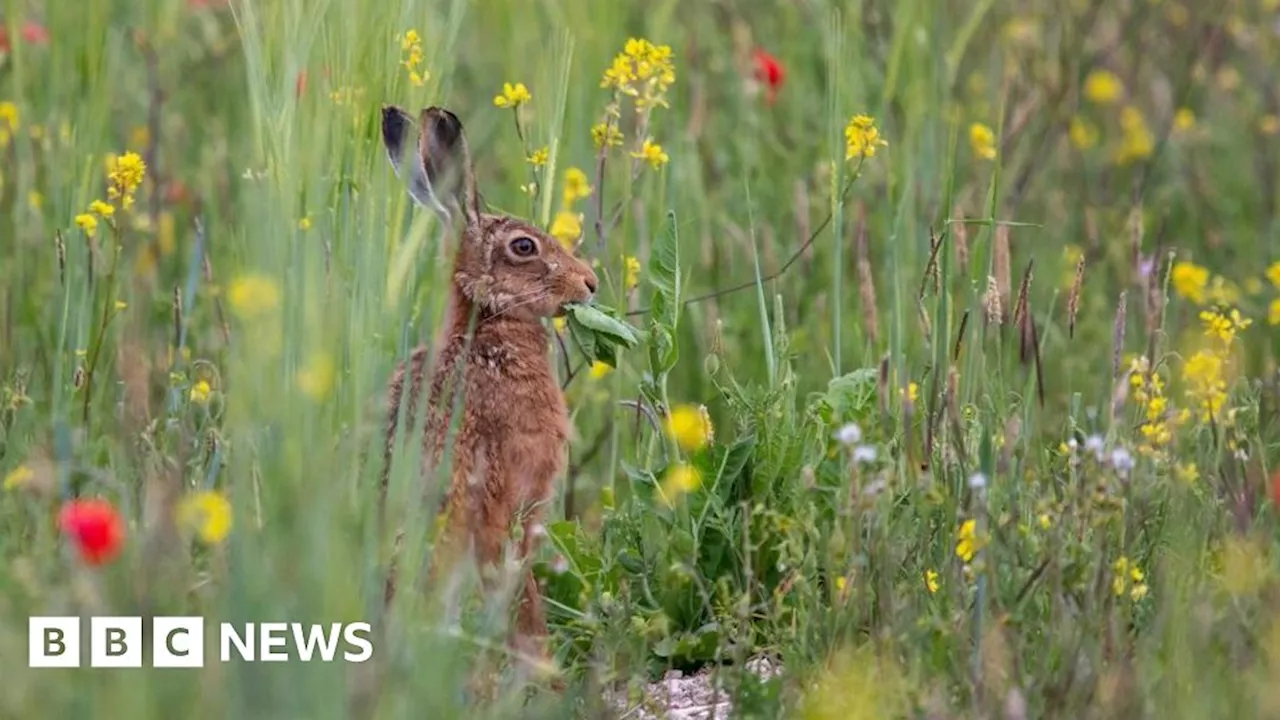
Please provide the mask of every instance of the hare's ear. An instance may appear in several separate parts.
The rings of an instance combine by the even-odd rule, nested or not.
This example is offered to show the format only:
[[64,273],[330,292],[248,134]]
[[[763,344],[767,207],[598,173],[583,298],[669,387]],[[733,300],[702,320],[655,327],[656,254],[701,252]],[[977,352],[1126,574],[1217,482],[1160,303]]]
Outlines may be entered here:
[[426,177],[426,182],[436,200],[450,209],[459,209],[468,224],[478,225],[480,216],[474,171],[461,121],[451,112],[441,107],[431,107],[422,111],[420,116],[419,159]]
[[[382,110],[382,136],[389,160],[398,177],[401,173],[405,160],[406,150],[417,145],[418,135],[411,116],[399,107],[385,104]],[[448,222],[450,218],[450,213],[434,194],[429,182],[427,173],[419,153],[413,151],[408,159],[410,168],[409,179],[409,192],[416,202],[435,211]]]

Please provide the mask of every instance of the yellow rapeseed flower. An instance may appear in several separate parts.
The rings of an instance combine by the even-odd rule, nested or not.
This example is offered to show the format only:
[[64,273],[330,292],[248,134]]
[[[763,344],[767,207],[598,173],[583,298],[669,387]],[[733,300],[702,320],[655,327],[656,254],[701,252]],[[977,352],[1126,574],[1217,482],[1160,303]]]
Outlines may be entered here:
[[558,212],[553,220],[549,233],[558,239],[565,248],[572,248],[582,233],[582,214],[563,210]]
[[202,379],[193,384],[189,393],[189,398],[192,403],[203,405],[208,403],[212,390],[210,383],[206,380]]
[[1203,424],[1220,417],[1221,409],[1227,398],[1223,359],[1218,354],[1201,350],[1188,358],[1183,367],[1183,378],[1187,386],[1186,394],[1197,414],[1199,421]]
[[1278,261],[1269,266],[1265,273],[1265,277],[1278,289],[1280,289],[1280,261]]
[[1232,309],[1229,313],[1225,313],[1213,310],[1201,311],[1200,316],[1206,336],[1218,338],[1226,347],[1232,344],[1238,332],[1248,328],[1252,324],[1252,320],[1243,317],[1237,309]]
[[1117,102],[1121,97],[1124,91],[1123,83],[1115,74],[1107,70],[1094,70],[1086,78],[1083,90],[1085,97],[1093,103],[1105,105]]
[[977,157],[988,160],[994,159],[997,154],[994,131],[986,125],[981,123],[972,123],[969,132],[970,143],[973,154]]
[[624,137],[620,130],[613,124],[603,122],[597,124],[592,127],[591,132],[592,139],[594,144],[597,149],[620,146],[624,142]]
[[1280,298],[1277,298],[1270,303],[1268,310],[1268,324],[1273,326],[1280,325]]
[[613,368],[609,365],[601,361],[594,361],[589,370],[589,376],[593,379],[598,379],[603,377],[611,372]]
[[940,586],[938,580],[938,573],[932,569],[928,569],[925,573],[925,584],[926,588],[931,595],[938,591]]
[[563,202],[566,208],[570,207],[578,201],[591,195],[592,189],[584,172],[575,166],[566,169],[564,177]]
[[96,232],[98,225],[98,220],[93,214],[85,213],[75,215],[74,222],[87,236],[93,236]]
[[1207,298],[1205,292],[1209,282],[1209,272],[1206,268],[1187,261],[1180,261],[1173,266],[1170,279],[1174,289],[1177,294],[1197,304],[1203,304]]
[[297,223],[298,229],[305,232],[311,229],[313,225],[312,218],[308,215],[299,219]]
[[10,101],[0,102],[0,148],[8,147],[13,135],[16,134],[20,127],[20,113],[16,104]]
[[186,496],[179,503],[176,509],[176,520],[179,526],[189,531],[193,531],[202,542],[211,545],[219,543],[226,538],[230,531],[233,523],[231,504],[223,494],[215,491],[197,491]]
[[545,146],[534,150],[526,159],[528,163],[536,167],[544,166],[549,161],[549,148]]
[[627,256],[624,261],[625,267],[624,286],[627,291],[633,289],[638,286],[641,269],[641,264],[637,257],[631,256]]
[[97,215],[103,218],[109,218],[113,216],[115,211],[115,207],[108,203],[98,200],[93,200],[89,206],[89,212]]
[[863,157],[867,158],[874,157],[877,148],[887,146],[887,141],[882,138],[873,118],[866,115],[855,115],[850,120],[844,130],[846,145],[846,160]]
[[964,563],[971,562],[976,555],[981,546],[976,533],[976,521],[971,519],[963,522],[958,531],[955,553]]
[[124,209],[129,209],[134,201],[134,194],[143,181],[147,169],[144,161],[137,153],[128,152],[116,158],[110,163],[108,176],[109,180],[108,199],[119,199]]
[[500,108],[517,108],[531,101],[532,97],[526,86],[522,83],[504,83],[502,92],[493,98],[494,105]]
[[701,448],[713,440],[714,431],[706,406],[691,404],[681,404],[673,407],[667,420],[667,431],[676,440],[680,447],[687,451],[694,451]]
[[1121,112],[1120,120],[1122,131],[1122,142],[1116,156],[1117,164],[1124,165],[1148,158],[1154,150],[1155,144],[1155,139],[1141,111],[1137,107],[1127,106]]
[[668,162],[669,158],[668,155],[659,144],[655,143],[650,139],[646,138],[644,141],[640,150],[631,152],[631,157],[648,161],[653,169],[657,169]]
[[264,275],[256,274],[249,274],[233,280],[228,289],[228,300],[233,312],[246,320],[263,315],[275,309],[279,302],[279,291],[274,281]]

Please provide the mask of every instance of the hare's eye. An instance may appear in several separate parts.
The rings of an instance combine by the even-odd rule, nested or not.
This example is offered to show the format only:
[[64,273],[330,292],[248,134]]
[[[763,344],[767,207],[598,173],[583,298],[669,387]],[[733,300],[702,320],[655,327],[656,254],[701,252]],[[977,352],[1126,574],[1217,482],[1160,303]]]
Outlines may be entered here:
[[509,247],[512,253],[518,257],[530,257],[536,254],[537,250],[537,243],[531,238],[526,236],[522,236],[516,238],[510,242]]

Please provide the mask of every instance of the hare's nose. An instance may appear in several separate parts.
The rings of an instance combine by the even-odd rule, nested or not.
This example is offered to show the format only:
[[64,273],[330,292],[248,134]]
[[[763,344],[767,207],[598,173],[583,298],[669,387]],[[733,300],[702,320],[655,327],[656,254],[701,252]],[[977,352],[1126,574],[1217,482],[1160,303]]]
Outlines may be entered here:
[[584,284],[590,294],[594,295],[598,287],[598,280],[596,276],[590,275],[584,279]]

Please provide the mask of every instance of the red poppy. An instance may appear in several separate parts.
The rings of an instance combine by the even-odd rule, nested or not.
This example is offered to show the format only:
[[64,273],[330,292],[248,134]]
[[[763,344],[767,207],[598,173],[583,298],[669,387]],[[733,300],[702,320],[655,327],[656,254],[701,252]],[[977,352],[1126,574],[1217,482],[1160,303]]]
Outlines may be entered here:
[[125,533],[123,520],[115,508],[109,502],[99,499],[71,500],[62,506],[58,516],[58,526],[75,544],[82,559],[90,565],[98,565],[108,562],[117,556],[123,544]]
[[755,78],[766,86],[767,90],[766,98],[768,103],[772,104],[785,79],[785,70],[777,58],[763,49],[758,48],[753,52],[754,70]]
[[[26,21],[22,26],[20,34],[23,42],[30,45],[39,46],[48,44],[50,36],[46,28],[42,25],[34,21]],[[11,48],[8,25],[0,24],[0,52],[8,52]]]

